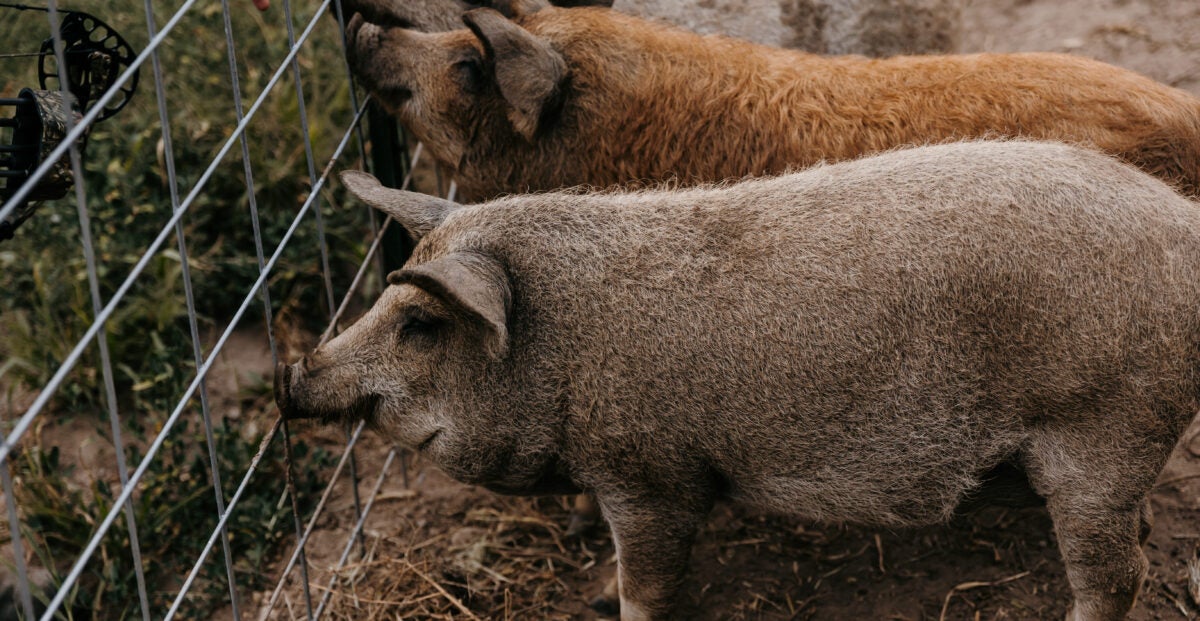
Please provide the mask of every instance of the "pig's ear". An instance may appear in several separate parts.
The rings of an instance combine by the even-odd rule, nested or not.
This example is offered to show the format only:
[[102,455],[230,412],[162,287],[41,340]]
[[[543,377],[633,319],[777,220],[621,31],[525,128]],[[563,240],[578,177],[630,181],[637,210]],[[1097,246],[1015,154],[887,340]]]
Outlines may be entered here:
[[496,83],[509,106],[508,116],[517,132],[531,141],[539,127],[544,112],[553,109],[560,101],[562,84],[567,74],[567,67],[563,57],[544,40],[535,36],[494,10],[483,8],[466,12],[463,16],[464,22],[482,42],[486,57],[494,67]]
[[340,174],[341,181],[354,195],[364,202],[392,217],[412,235],[414,241],[418,241],[428,233],[442,223],[451,211],[459,207],[456,203],[425,194],[398,190],[383,186],[375,177],[361,171],[347,170]]
[[393,272],[388,277],[388,282],[393,285],[410,284],[422,289],[481,327],[485,333],[484,344],[485,351],[494,358],[502,357],[507,348],[508,336],[506,324],[512,297],[508,279],[501,265],[493,258],[478,253],[459,252],[449,254],[425,263]]

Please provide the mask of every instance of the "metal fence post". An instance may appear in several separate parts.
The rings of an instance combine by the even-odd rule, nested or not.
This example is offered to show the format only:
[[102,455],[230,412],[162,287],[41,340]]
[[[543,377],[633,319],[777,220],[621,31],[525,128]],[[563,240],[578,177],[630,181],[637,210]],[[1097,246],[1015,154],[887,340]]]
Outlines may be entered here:
[[[371,147],[370,154],[373,173],[385,187],[399,188],[409,168],[408,154],[404,140],[394,119],[375,102],[371,101],[368,108],[368,135]],[[407,232],[400,226],[390,226],[384,234],[381,247],[385,275],[389,272],[400,268],[411,254],[413,243]],[[386,216],[375,210],[374,215],[381,227]]]

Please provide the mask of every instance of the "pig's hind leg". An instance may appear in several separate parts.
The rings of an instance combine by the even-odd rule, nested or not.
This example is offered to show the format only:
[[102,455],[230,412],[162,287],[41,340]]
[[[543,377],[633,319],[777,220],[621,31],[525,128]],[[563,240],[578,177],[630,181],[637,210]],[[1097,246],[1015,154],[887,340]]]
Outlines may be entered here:
[[[1153,458],[1147,459],[1146,449],[1152,455],[1161,449],[1157,447],[1135,447],[1129,438],[1095,438],[1065,429],[1058,433],[1047,433],[1035,441],[1027,454],[1030,480],[1036,490],[1045,497],[1075,601],[1067,617],[1067,621],[1118,621],[1124,619],[1133,606],[1149,566],[1140,546],[1149,527],[1147,495],[1157,473]],[[1127,449],[1119,455],[1113,453],[1113,446]]]

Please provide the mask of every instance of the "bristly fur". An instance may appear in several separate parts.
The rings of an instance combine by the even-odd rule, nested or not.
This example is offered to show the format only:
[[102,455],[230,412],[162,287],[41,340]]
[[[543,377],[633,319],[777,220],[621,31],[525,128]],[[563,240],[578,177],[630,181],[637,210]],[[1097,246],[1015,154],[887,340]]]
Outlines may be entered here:
[[[1054,143],[978,141],[908,149],[776,177],[714,187],[585,195],[558,193],[512,197],[447,211],[439,203],[365,195],[415,212],[399,221],[442,221],[421,238],[406,268],[440,282],[389,287],[364,317],[292,370],[281,400],[289,416],[347,408],[371,395],[377,427],[399,443],[413,446],[457,479],[509,493],[595,492],[617,541],[622,619],[667,619],[688,560],[691,537],[716,498],[723,497],[817,519],[894,527],[942,522],[964,498],[979,500],[981,479],[1005,467],[1021,472],[1047,503],[1075,597],[1073,621],[1117,621],[1129,611],[1147,567],[1138,542],[1151,523],[1146,494],[1200,404],[1200,210],[1159,180],[1101,153]],[[507,342],[499,355],[489,345],[502,325]]]
[[[1119,157],[1195,196],[1200,192],[1200,99],[1135,73],[1090,59],[1051,53],[912,56],[875,60],[862,57],[824,57],[713,36],[706,37],[608,10],[548,8],[514,19],[504,36],[525,36],[531,49],[526,70],[560,66],[545,55],[559,55],[567,70],[560,112],[533,132],[518,133],[509,118],[514,106],[496,80],[510,73],[489,72],[481,39],[468,30],[433,34],[354,23],[349,32],[355,73],[443,165],[454,171],[463,197],[469,200],[573,186],[645,185],[672,178],[684,185],[778,173],[822,161],[840,161],[900,146],[989,137],[1016,137],[1084,144]],[[460,62],[481,61],[482,82],[464,91]],[[399,87],[414,93],[410,99],[389,101],[388,93]]]

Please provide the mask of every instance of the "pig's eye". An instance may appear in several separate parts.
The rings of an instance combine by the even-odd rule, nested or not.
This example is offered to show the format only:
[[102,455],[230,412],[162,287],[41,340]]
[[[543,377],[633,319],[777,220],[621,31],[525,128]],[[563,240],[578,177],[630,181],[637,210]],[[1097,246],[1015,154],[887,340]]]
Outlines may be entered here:
[[460,82],[464,90],[475,95],[483,90],[484,82],[483,69],[481,63],[478,59],[468,59],[455,63],[454,68]]
[[442,322],[438,319],[420,314],[410,314],[403,321],[401,328],[402,334],[407,337],[431,338],[436,336]]

